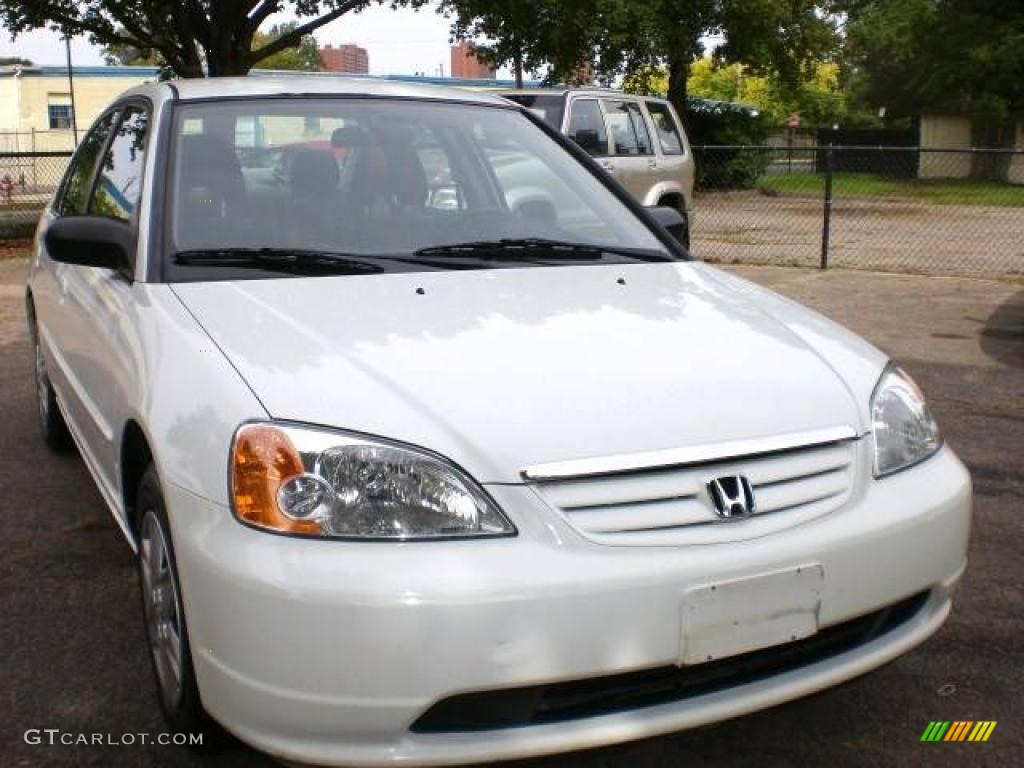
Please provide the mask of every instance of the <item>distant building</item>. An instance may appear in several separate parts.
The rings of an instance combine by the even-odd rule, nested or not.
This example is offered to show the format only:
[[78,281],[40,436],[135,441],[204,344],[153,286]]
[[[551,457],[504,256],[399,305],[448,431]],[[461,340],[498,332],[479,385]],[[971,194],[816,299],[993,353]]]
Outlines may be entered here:
[[[75,144],[72,134],[72,101],[66,68],[43,66],[0,66],[0,152],[52,151],[71,150]],[[159,70],[153,67],[115,66],[83,66],[74,68],[75,105],[79,138],[87,130],[100,111],[121,92],[158,76]]]
[[496,74],[495,69],[480,61],[473,52],[472,44],[466,41],[462,41],[451,47],[451,75],[455,78],[478,79],[494,79]]
[[[919,116],[919,144],[922,149],[970,148],[974,145],[971,116],[964,114],[927,112]],[[941,178],[967,179],[971,174],[975,158],[971,152],[920,152],[917,177],[930,179]],[[1015,184],[1024,184],[1024,156],[1016,154],[1008,159],[1006,181]],[[1015,147],[1024,147],[1024,119],[1017,122]]]
[[335,48],[330,43],[318,49],[322,70],[326,71],[350,74],[369,74],[369,62],[368,53],[366,49],[354,44],[344,44]]
[[[72,103],[67,71],[64,66],[0,66],[0,153],[71,150],[75,144],[71,129]],[[157,80],[161,70],[156,67],[134,66],[75,66],[74,81],[76,120],[79,139],[87,131],[100,112],[122,92],[141,83]],[[406,75],[386,75],[378,79],[403,82],[430,83],[462,87],[513,87],[513,81],[495,81],[491,72],[485,71],[486,78],[459,79]],[[251,77],[269,76],[280,77],[292,75],[330,79],[343,73],[266,72],[257,68],[250,73]],[[52,163],[46,166],[59,171],[59,163]],[[526,82],[527,87],[540,85],[535,82]],[[335,54],[343,49],[334,47]]]

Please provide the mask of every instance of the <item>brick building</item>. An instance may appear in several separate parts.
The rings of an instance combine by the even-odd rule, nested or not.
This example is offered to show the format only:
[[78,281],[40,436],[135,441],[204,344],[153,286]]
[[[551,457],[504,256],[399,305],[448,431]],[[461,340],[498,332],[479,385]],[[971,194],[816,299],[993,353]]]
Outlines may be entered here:
[[466,41],[462,41],[451,47],[451,76],[456,78],[477,79],[494,79],[496,74],[494,69],[477,59],[472,50],[472,45]]
[[354,44],[344,44],[337,47],[328,44],[318,50],[321,62],[322,69],[326,71],[350,74],[369,74],[369,64],[368,53],[366,49]]

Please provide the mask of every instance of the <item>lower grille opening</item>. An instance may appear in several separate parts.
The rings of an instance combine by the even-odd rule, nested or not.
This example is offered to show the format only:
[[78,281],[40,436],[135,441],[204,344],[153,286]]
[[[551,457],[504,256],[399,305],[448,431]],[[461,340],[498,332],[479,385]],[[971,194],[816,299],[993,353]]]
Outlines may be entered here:
[[669,666],[582,680],[462,694],[444,699],[435,704],[412,725],[411,730],[417,733],[445,733],[508,728],[580,719],[678,701],[759,681],[845,653],[899,627],[915,615],[929,598],[926,591],[880,610],[824,629],[805,639],[691,667]]

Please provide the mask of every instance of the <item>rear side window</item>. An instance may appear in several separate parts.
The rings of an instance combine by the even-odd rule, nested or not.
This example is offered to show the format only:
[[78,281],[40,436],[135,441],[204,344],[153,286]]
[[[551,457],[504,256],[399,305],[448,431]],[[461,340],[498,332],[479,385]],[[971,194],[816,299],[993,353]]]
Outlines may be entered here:
[[662,102],[647,101],[646,105],[654,124],[662,152],[667,155],[679,155],[684,154],[683,144],[680,131],[668,105]]
[[567,133],[569,137],[592,156],[604,156],[608,154],[607,132],[599,104],[596,99],[576,99],[572,103],[569,123]]
[[560,95],[532,94],[504,94],[504,97],[525,107],[556,131],[561,129],[564,107],[564,97]]
[[129,107],[125,111],[100,169],[95,192],[90,207],[90,213],[128,221],[136,210],[141,194],[142,172],[146,142],[148,137],[148,114],[140,107]]
[[81,215],[86,213],[93,174],[98,157],[108,138],[116,115],[112,113],[100,119],[87,134],[72,160],[71,166],[65,179],[63,188],[55,208],[58,215]]
[[638,155],[650,155],[654,153],[650,137],[641,111],[638,104],[631,102],[605,100],[604,104],[608,126],[613,142],[615,154],[623,156]]

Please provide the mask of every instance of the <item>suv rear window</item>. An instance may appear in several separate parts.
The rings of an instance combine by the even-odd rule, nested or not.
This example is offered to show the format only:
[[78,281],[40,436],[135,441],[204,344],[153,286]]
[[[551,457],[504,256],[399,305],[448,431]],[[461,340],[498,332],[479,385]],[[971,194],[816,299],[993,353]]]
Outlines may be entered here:
[[507,98],[525,107],[556,131],[561,129],[564,111],[564,97],[559,95],[531,94],[502,94]]
[[655,126],[662,152],[667,155],[679,155],[684,154],[683,144],[679,129],[668,105],[663,102],[647,101],[646,105]]

